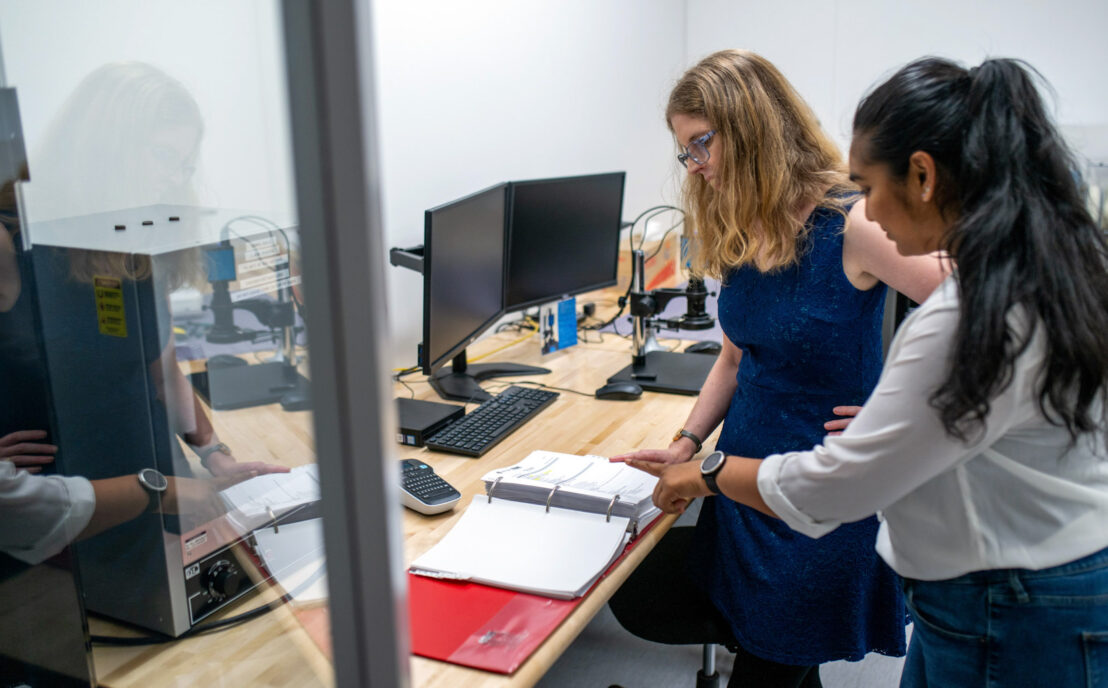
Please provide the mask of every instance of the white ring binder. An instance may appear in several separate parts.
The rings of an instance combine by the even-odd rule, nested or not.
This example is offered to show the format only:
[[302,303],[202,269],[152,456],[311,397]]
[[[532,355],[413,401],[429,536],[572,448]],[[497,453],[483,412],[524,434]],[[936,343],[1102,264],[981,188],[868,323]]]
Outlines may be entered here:
[[551,501],[554,495],[560,487],[560,485],[555,485],[548,495],[546,500],[545,511],[548,513],[550,509]]
[[500,482],[504,476],[498,476],[488,490],[488,503],[491,503],[492,499],[493,493]]
[[606,511],[606,522],[610,522],[613,509],[617,502],[619,501],[620,495],[616,494],[612,499],[609,504]]

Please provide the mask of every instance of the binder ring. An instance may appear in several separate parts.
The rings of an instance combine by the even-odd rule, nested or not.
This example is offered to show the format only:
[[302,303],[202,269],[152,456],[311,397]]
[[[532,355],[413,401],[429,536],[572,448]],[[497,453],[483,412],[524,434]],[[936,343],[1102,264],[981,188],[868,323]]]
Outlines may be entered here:
[[545,506],[545,511],[548,513],[550,509],[551,501],[554,495],[560,487],[560,485],[555,485],[548,495]]
[[620,495],[617,494],[613,497],[608,506],[606,512],[606,522],[610,522],[613,509],[619,499]]
[[278,534],[278,526],[277,519],[272,509],[268,506],[266,506],[266,512],[269,517],[273,522],[273,530],[274,534]]
[[492,485],[488,489],[488,503],[491,503],[493,495],[493,493],[501,480],[502,480],[503,476],[498,476]]

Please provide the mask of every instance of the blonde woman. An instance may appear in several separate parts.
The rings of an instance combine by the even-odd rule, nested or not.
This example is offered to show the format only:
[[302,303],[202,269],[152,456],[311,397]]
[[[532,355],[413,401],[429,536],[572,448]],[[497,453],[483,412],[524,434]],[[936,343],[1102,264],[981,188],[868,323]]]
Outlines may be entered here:
[[[718,305],[724,346],[694,406],[669,448],[627,454],[675,463],[690,461],[719,423],[724,423],[717,448],[728,454],[758,456],[810,447],[846,421],[828,419],[864,402],[876,383],[882,366],[881,326],[887,285],[922,302],[943,279],[942,263],[934,256],[902,257],[877,224],[867,221],[839,149],[822,130],[812,111],[773,64],[752,52],[731,50],[710,55],[681,77],[671,94],[665,115],[686,170],[684,202],[695,240],[693,271],[723,281]],[[611,602],[618,620],[636,635],[666,643],[718,642],[736,651],[731,686],[820,686],[818,664],[834,660],[859,660],[868,652],[903,655],[905,614],[896,576],[874,553],[875,517],[847,525],[818,541],[793,532],[783,523],[721,495],[705,499],[696,528],[675,528]]]

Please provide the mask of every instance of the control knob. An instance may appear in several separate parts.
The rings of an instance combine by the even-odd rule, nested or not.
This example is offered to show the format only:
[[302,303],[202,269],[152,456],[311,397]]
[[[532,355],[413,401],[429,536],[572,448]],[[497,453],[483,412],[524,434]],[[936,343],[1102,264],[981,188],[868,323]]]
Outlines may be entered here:
[[231,561],[220,559],[207,570],[205,577],[206,587],[211,597],[216,601],[220,601],[238,592],[238,585],[241,573],[238,567]]

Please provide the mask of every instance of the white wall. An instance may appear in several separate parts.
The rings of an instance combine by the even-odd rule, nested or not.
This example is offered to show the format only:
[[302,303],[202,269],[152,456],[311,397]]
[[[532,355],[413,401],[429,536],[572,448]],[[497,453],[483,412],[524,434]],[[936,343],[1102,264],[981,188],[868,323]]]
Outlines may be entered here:
[[[624,217],[631,220],[641,209],[675,198],[674,145],[663,120],[664,103],[673,82],[685,68],[684,27],[685,5],[681,0],[527,0],[411,0],[374,3],[379,127],[386,246],[409,246],[422,243],[424,210],[502,181],[627,170]],[[421,339],[422,285],[420,276],[409,270],[389,268],[390,308],[396,367],[416,364],[416,343]]]
[[[814,107],[828,129],[845,147],[857,98],[889,71],[922,54],[939,54],[975,63],[987,55],[1022,56],[1039,69],[1057,90],[1060,122],[1092,129],[1108,122],[1108,90],[1100,86],[1102,65],[1108,64],[1108,4],[1100,0],[1072,0],[1066,3],[939,0],[926,6],[871,0],[788,0],[774,4],[739,0],[381,0],[374,3],[378,127],[386,247],[421,244],[423,210],[505,180],[627,170],[625,219],[653,204],[674,201],[679,178],[662,112],[671,84],[689,64],[716,48],[749,47],[773,59]],[[197,177],[202,203],[282,212],[293,210],[282,51],[276,0],[194,0],[189,2],[134,0],[0,0],[0,39],[9,83],[19,87],[26,136],[32,152],[51,114],[85,73],[108,60],[149,60],[184,82],[200,104],[206,127]],[[420,334],[422,284],[415,272],[387,267],[394,366],[413,365]]]
[[1108,4],[1101,0],[1070,0],[1063,2],[992,0],[937,0],[926,4],[865,0],[789,0],[773,3],[730,0],[687,0],[689,62],[722,48],[748,48],[760,53],[776,64],[814,108],[826,128],[845,147],[848,143],[854,107],[865,92],[908,61],[926,55],[939,55],[974,65],[989,56],[1022,58],[1038,69],[1056,90],[1058,122],[1067,127],[1094,127],[1108,123],[1108,88],[1104,88],[1104,68],[1108,63]]
[[71,0],[0,0],[0,42],[8,85],[17,87],[32,173],[29,197],[33,201],[36,149],[55,112],[83,77],[102,64],[123,60],[149,62],[183,83],[199,104],[205,127],[194,182],[204,205],[289,213],[295,209],[279,6],[274,0],[189,0],[98,0],[94,3]]

